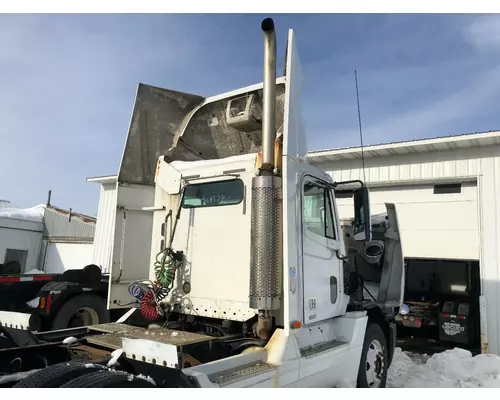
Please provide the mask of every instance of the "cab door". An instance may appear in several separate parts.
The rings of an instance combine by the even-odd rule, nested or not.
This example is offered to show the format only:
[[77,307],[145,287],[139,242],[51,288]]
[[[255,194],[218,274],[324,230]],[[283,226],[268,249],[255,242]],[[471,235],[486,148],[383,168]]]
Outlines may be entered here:
[[337,229],[333,193],[326,183],[310,175],[305,175],[301,183],[302,203],[301,217],[302,245],[303,296],[304,324],[308,324],[327,319],[339,315],[340,304],[342,299],[341,292],[342,283],[341,274],[342,262],[337,255],[341,248],[340,234]]

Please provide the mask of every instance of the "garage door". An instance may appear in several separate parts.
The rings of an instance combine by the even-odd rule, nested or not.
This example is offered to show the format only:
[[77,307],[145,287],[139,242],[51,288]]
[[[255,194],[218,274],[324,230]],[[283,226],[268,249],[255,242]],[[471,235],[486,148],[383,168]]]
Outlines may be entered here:
[[92,263],[93,251],[93,244],[67,243],[48,243],[45,259],[44,270],[47,273],[62,273],[69,269],[82,269],[87,265]]
[[[479,256],[478,212],[477,201],[477,187],[475,183],[468,182],[460,184],[438,185],[398,186],[370,188],[370,197],[372,214],[380,213],[385,211],[384,202],[391,202],[396,204],[401,229],[404,257],[409,258],[444,258],[478,260]],[[344,199],[337,200],[339,214],[341,218],[352,218],[352,199]]]

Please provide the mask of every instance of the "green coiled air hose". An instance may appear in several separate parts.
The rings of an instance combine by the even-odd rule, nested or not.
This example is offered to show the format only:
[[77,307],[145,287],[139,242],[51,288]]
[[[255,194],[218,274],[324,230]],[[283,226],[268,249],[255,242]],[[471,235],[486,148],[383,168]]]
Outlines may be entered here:
[[167,248],[156,255],[156,261],[154,265],[155,275],[156,280],[161,286],[169,291],[172,287],[174,282],[176,269],[177,265],[175,258],[174,260],[172,249]]

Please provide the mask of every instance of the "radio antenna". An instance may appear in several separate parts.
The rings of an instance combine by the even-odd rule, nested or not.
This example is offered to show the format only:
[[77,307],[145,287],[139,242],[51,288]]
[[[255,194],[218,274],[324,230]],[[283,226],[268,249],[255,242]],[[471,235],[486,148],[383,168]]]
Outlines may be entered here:
[[360,108],[359,94],[358,85],[357,72],[358,71],[354,70],[355,84],[356,88],[357,108],[358,116],[359,132],[360,136],[361,152],[362,163],[363,175],[363,181],[366,183],[365,160],[364,155],[363,139],[362,126]]

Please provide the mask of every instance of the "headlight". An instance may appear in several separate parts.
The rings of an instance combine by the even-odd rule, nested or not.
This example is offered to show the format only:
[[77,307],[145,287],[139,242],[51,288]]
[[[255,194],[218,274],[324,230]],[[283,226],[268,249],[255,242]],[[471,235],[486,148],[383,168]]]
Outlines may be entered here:
[[409,313],[410,311],[410,307],[406,304],[403,303],[400,309],[399,314],[401,315],[405,315]]

